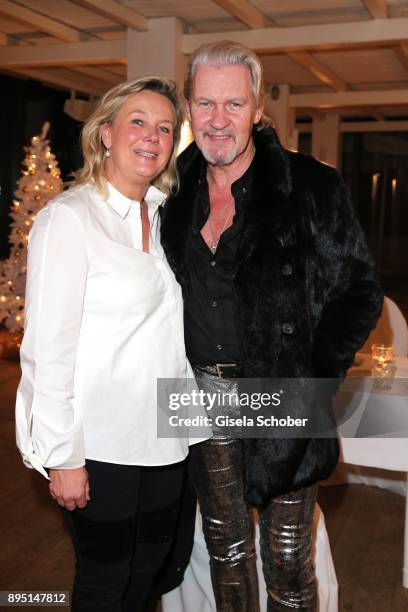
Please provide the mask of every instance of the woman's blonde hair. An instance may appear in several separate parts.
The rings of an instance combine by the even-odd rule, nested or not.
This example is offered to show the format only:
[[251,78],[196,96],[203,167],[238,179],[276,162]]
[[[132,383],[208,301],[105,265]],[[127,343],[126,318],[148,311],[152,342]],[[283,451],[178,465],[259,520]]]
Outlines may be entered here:
[[157,77],[146,77],[121,83],[110,90],[101,98],[95,110],[85,123],[83,127],[81,140],[84,163],[82,168],[74,174],[74,184],[87,184],[92,183],[105,198],[107,191],[104,164],[106,149],[102,141],[101,132],[101,126],[106,123],[111,125],[118,112],[127,99],[136,94],[143,91],[151,91],[164,96],[171,102],[174,110],[175,121],[173,135],[173,150],[168,164],[159,176],[152,183],[167,195],[177,192],[178,186],[178,178],[176,166],[176,160],[183,118],[183,113],[177,92],[175,83],[168,79]]
[[253,51],[237,42],[223,40],[202,45],[190,56],[184,88],[184,97],[189,101],[191,96],[192,84],[196,70],[199,65],[225,66],[228,65],[243,65],[247,67],[250,73],[253,93],[256,104],[262,103],[263,91],[262,76],[263,70],[261,62]]

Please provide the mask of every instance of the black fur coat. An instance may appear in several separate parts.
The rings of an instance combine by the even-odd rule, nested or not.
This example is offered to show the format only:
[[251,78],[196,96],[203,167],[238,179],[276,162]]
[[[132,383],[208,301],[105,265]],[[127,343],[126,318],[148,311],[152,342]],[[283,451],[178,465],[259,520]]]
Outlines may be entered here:
[[[253,190],[248,204],[238,252],[238,270],[235,280],[243,333],[244,377],[317,377],[342,378],[352,364],[355,353],[364,342],[380,314],[383,298],[364,236],[345,186],[336,170],[309,157],[284,150],[272,128],[254,131],[255,148]],[[338,444],[336,439],[249,439],[245,441],[247,487],[246,496],[249,503],[260,506],[271,497],[327,478],[335,467],[338,457]],[[191,231],[193,209],[203,155],[193,143],[179,158],[181,186],[178,194],[167,201],[162,213],[162,241],[168,260],[184,290],[188,291],[184,261],[187,234]]]

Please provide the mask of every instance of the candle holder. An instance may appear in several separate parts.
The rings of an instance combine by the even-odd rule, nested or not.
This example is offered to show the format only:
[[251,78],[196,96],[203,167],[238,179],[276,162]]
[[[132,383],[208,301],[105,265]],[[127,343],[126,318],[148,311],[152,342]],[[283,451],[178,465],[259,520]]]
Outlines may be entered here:
[[372,365],[372,376],[377,379],[389,379],[394,377],[396,368],[394,357],[394,349],[393,345],[383,344],[373,344],[371,349]]

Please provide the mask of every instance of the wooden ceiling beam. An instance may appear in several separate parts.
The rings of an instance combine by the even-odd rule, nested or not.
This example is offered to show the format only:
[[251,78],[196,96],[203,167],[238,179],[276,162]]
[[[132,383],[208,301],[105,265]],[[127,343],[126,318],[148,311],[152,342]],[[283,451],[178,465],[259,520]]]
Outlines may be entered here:
[[149,29],[148,20],[140,13],[114,0],[72,0],[73,2],[101,15],[110,20],[125,26],[145,31]]
[[19,69],[26,69],[53,66],[59,67],[80,65],[111,64],[116,63],[127,64],[126,40],[116,40],[114,41],[96,41],[62,44],[58,45],[20,46],[6,46],[0,47],[0,68]]
[[365,109],[364,109],[366,114],[372,117],[378,121],[384,121],[385,119],[384,115],[381,111],[381,110],[374,108],[367,108]]
[[[369,106],[364,107],[356,107],[352,109],[353,114],[357,116],[359,115],[362,117],[366,116],[371,117],[377,121],[384,121],[385,118],[382,112],[376,107],[372,108]],[[335,108],[328,112],[338,112]],[[349,113],[350,109],[347,109]]]
[[[390,120],[374,121],[349,122],[345,121],[341,123],[340,130],[344,133],[376,132],[397,132],[408,131],[408,121]],[[303,123],[299,123],[295,125],[299,133],[312,133],[312,123],[305,124]]]
[[343,80],[327,67],[317,60],[311,53],[300,51],[296,52],[291,52],[287,53],[288,56],[311,73],[319,80],[330,87],[335,91],[345,91],[349,88],[347,83]]
[[106,71],[118,76],[123,80],[126,76],[127,70],[127,66],[122,64],[119,64],[115,65],[104,65],[103,68]]
[[88,83],[84,83],[68,76],[63,76],[48,70],[23,69],[23,70],[6,71],[11,74],[15,73],[21,76],[27,77],[46,84],[55,85],[67,89],[95,96],[99,96],[103,94],[105,90],[101,87],[90,82]]
[[265,15],[257,8],[247,0],[214,0],[212,1],[228,13],[236,18],[250,28],[254,29],[266,27],[269,23],[269,22]]
[[350,122],[352,123],[345,122],[341,127],[341,132],[397,132],[408,131],[408,121],[388,120],[381,120],[383,121],[367,122]]
[[388,11],[387,0],[361,0],[366,9],[373,19],[386,19],[388,16]]
[[[387,0],[362,0],[363,3],[373,19],[384,18],[389,17],[389,13],[387,4]],[[398,59],[403,66],[408,72],[408,45],[401,44],[393,49]]]
[[[296,51],[330,50],[342,48],[377,47],[408,43],[408,17],[402,18],[317,25],[311,25],[292,27],[271,27],[253,30],[228,32],[228,38],[242,44],[259,53],[282,53]],[[182,41],[182,53],[189,55],[198,47],[203,44],[220,40],[220,32],[200,34],[184,34]]]
[[[286,54],[304,68],[324,84],[329,86],[335,91],[344,91],[348,89],[347,83],[313,57],[314,56],[305,51],[299,51]],[[273,23],[258,9],[246,0],[214,0],[215,3],[249,27],[254,29],[259,28],[264,28]]]
[[408,71],[408,45],[399,45],[401,46],[395,48],[394,51],[399,60],[406,70]]
[[300,107],[296,109],[296,113],[297,117],[298,117],[306,115],[312,118],[321,119],[325,118],[325,113],[324,113],[318,109],[314,108],[306,108],[304,109]]
[[36,31],[44,32],[61,40],[72,43],[80,41],[80,32],[60,22],[45,16],[39,13],[24,7],[8,0],[0,0],[0,13],[4,14],[7,18],[32,28]]
[[325,110],[337,108],[360,107],[366,108],[374,106],[408,105],[408,89],[399,89],[397,90],[363,91],[351,91],[331,93],[312,93],[292,94],[289,99],[290,106],[296,108],[319,108]]
[[113,73],[108,71],[101,68],[90,66],[71,66],[70,70],[89,76],[98,80],[106,83],[112,86],[119,84],[123,80],[118,76],[114,75]]
[[[387,4],[387,0],[362,0],[363,3],[367,10],[370,14],[373,19],[380,18],[385,18],[389,17],[388,7]],[[397,57],[406,70],[408,71],[408,46],[403,44],[393,49]]]

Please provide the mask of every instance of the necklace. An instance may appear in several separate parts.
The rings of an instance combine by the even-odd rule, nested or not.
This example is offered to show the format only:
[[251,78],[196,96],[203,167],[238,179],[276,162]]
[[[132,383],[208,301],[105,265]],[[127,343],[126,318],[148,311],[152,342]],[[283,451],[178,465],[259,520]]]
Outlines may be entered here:
[[[218,240],[215,238],[216,234],[213,227],[210,214],[209,221],[209,226],[211,233],[211,239],[212,237],[211,243],[209,247],[212,253],[215,254],[221,237],[225,229],[227,224],[231,217],[234,211],[234,208],[232,208],[224,221]],[[222,210],[222,212],[227,209],[228,204],[226,204]]]

